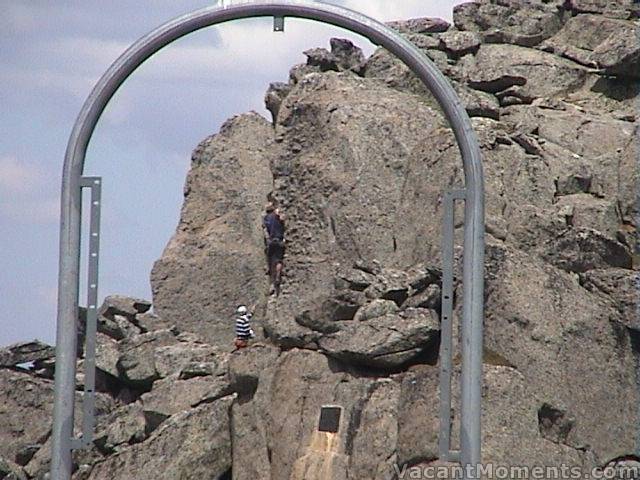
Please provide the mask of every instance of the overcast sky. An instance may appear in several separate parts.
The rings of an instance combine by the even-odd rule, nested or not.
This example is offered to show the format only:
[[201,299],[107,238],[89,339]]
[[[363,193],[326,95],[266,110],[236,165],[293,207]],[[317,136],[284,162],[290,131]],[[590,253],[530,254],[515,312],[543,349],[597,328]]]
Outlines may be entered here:
[[[100,275],[100,298],[116,292],[150,299],[149,272],[177,225],[182,199],[182,189],[192,149],[205,137],[217,131],[222,122],[233,115],[254,109],[269,118],[262,101],[269,82],[286,81],[290,66],[304,61],[303,49],[327,45],[332,35],[352,39],[370,53],[374,50],[366,40],[339,29],[307,21],[287,19],[285,34],[272,32],[270,20],[242,20],[197,32],[165,48],[137,70],[111,101],[90,142],[84,175],[98,175],[104,178]],[[64,151],[75,118],[96,80],[131,43],[160,24],[176,16],[213,3],[205,0],[102,1],[94,0],[3,0],[0,18],[0,197],[1,265],[0,272],[0,345],[37,338],[53,344],[55,335],[59,221],[59,192]],[[427,15],[450,19],[453,6],[461,0],[333,0],[383,21]]]

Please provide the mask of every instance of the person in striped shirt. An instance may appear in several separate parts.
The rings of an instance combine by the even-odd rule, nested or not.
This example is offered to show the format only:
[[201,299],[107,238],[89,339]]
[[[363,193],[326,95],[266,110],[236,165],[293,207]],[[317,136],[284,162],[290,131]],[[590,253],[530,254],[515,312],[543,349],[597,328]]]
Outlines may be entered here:
[[255,337],[254,333],[250,325],[250,320],[252,315],[245,305],[239,305],[236,311],[235,326],[235,335],[236,333],[235,345],[236,349],[246,348],[250,339]]

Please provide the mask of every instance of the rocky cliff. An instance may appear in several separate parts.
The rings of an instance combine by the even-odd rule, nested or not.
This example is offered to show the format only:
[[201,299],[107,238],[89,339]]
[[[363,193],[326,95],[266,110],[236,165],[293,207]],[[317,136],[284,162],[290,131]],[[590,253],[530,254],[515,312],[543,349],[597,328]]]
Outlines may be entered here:
[[[440,299],[440,239],[443,192],[464,186],[456,142],[433,98],[404,66],[382,49],[367,59],[348,40],[332,39],[330,47],[307,50],[307,64],[292,67],[289,83],[271,84],[264,98],[272,121],[253,113],[236,116],[194,150],[179,227],[152,271],[153,303],[122,297],[108,297],[101,310],[98,360],[99,420],[93,450],[76,453],[77,479],[392,479],[405,467],[431,465],[437,459],[438,363]],[[483,398],[483,461],[506,465],[567,465],[585,469],[638,461],[640,325],[637,316],[638,129],[637,102],[640,91],[639,6],[631,0],[486,0],[456,6],[453,26],[439,19],[416,19],[391,24],[424,51],[450,79],[468,111],[481,144],[486,181],[486,293]],[[0,439],[0,478],[43,478],[48,463],[52,352],[41,344],[25,344],[0,351]],[[260,224],[266,200],[276,201],[286,213],[288,230],[285,275],[280,297],[269,297]],[[232,353],[233,310],[240,302],[253,306],[259,338],[250,348]],[[337,407],[340,420],[327,430],[320,416]],[[461,257],[462,210],[456,224],[456,258]],[[459,420],[458,391],[454,391],[454,423]]]

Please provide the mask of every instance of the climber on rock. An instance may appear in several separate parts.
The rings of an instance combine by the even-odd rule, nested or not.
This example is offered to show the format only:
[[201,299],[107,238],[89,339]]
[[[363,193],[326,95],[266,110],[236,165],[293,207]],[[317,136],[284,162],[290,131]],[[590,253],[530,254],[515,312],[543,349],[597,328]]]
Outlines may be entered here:
[[251,329],[250,322],[252,315],[251,313],[245,305],[241,305],[237,307],[235,321],[235,336],[236,334],[235,345],[236,349],[247,348],[249,340],[255,337],[253,330]]
[[277,209],[273,203],[269,203],[266,207],[266,213],[263,219],[263,228],[268,264],[268,271],[271,282],[271,293],[279,294],[285,248],[285,231],[284,218],[279,209]]

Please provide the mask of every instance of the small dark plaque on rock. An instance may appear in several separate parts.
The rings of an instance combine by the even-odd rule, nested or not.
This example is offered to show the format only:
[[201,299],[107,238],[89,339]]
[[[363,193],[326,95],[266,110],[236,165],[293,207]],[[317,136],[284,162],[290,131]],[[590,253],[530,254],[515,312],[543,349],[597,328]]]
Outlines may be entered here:
[[324,432],[337,433],[339,429],[341,413],[341,407],[322,407],[321,410],[318,431]]

